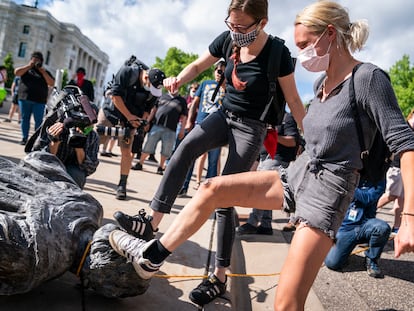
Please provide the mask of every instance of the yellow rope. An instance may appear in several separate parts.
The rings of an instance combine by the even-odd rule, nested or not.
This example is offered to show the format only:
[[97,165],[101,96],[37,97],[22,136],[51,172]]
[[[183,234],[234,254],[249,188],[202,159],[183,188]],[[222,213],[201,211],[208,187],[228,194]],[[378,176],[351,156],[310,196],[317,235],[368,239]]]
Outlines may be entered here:
[[76,274],[77,277],[79,277],[80,273],[81,270],[88,254],[91,246],[91,241],[89,241],[86,247],[81,260],[78,267]]
[[[201,279],[206,278],[209,276],[201,275],[165,275],[155,274],[154,277],[166,279],[171,278],[192,279]],[[265,277],[276,276],[280,275],[280,271],[275,273],[249,274],[241,274],[231,273],[225,274],[229,277]],[[350,256],[360,253],[370,248],[368,247],[361,247],[350,254]],[[391,236],[390,235],[389,240],[393,240],[394,238],[395,237]]]

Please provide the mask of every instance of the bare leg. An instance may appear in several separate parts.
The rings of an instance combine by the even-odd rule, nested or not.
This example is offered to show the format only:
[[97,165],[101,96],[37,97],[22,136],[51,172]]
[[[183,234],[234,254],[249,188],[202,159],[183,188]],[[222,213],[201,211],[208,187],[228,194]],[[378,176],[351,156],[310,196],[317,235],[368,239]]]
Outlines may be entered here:
[[248,172],[237,174],[221,176],[209,179],[201,184],[199,189],[195,195],[187,204],[174,220],[171,225],[160,239],[165,248],[172,252],[192,235],[205,223],[216,208],[224,206],[237,206],[249,208],[253,205],[261,209],[280,209],[283,202],[283,189],[277,171],[261,171],[259,172]]
[[401,224],[401,214],[403,209],[404,203],[404,197],[398,197],[394,202],[393,208],[394,216],[394,221],[393,228],[399,228]]
[[274,310],[303,310],[308,293],[327,254],[334,242],[324,233],[317,229],[300,225],[294,235],[288,254],[281,272],[280,278],[276,293],[274,305]]
[[199,157],[197,163],[197,173],[196,180],[199,185],[202,179],[203,171],[205,163],[206,158],[208,153],[205,153]]
[[133,158],[132,155],[131,150],[132,144],[128,144],[130,145],[127,147],[123,147],[125,146],[120,147],[121,153],[120,175],[129,175],[130,170]]

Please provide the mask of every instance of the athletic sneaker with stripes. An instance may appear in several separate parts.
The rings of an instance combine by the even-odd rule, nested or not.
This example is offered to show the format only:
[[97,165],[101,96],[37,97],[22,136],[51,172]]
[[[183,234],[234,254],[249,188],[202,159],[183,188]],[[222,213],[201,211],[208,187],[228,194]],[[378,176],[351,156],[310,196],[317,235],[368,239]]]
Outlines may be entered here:
[[138,215],[132,216],[127,215],[120,211],[115,212],[113,216],[117,221],[122,229],[124,229],[128,233],[138,238],[148,241],[154,238],[154,231],[151,224],[152,217],[146,214],[145,210],[141,209],[138,213]]
[[198,305],[202,306],[211,302],[216,298],[222,296],[226,291],[227,276],[224,283],[219,280],[214,274],[210,274],[208,278],[198,285],[195,289],[190,292],[189,297],[192,302]]
[[115,230],[110,233],[109,237],[109,241],[112,248],[120,255],[126,258],[128,262],[132,262],[134,268],[139,277],[143,279],[150,279],[160,268],[163,263],[157,264],[152,263],[149,259],[144,258],[145,252],[149,246],[157,241],[154,239],[148,242],[138,238],[136,238],[123,231],[119,230]]

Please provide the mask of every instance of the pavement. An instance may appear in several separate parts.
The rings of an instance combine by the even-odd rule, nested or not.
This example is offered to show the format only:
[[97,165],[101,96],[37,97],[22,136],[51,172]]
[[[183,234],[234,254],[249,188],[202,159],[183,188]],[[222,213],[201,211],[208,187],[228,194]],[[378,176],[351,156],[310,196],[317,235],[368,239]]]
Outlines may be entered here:
[[[151,281],[150,287],[143,295],[127,298],[111,299],[100,296],[91,290],[82,291],[79,286],[79,279],[73,274],[69,272],[24,294],[8,296],[0,296],[0,310],[12,311],[29,310],[72,311],[141,310],[152,311],[223,310],[252,311],[272,310],[275,291],[278,283],[278,276],[287,253],[293,233],[281,231],[282,227],[287,223],[287,216],[279,211],[273,211],[273,236],[255,235],[236,237],[231,264],[228,271],[229,277],[227,292],[224,297],[209,304],[202,309],[192,303],[188,297],[189,292],[199,284],[204,276],[213,268],[216,245],[215,232],[215,221],[213,216],[204,224],[202,228],[180,247],[168,258],[158,274]],[[406,254],[397,259],[393,255],[393,243],[391,240],[384,251],[380,264],[385,275],[384,279],[374,279],[368,276],[363,266],[364,255],[359,249],[355,249],[355,254],[350,256],[349,265],[341,272],[334,272],[322,267],[307,299],[305,309],[310,311],[337,310],[414,310],[414,254]],[[141,207],[150,212],[148,205],[162,177],[156,174],[157,164],[146,161],[143,171],[131,171],[128,181],[128,198],[124,201],[115,200],[114,193],[119,177],[119,156],[110,158],[100,157],[100,165],[95,173],[89,176],[84,190],[92,195],[102,204],[104,211],[103,223],[114,222],[113,213],[118,210],[134,215]],[[23,147],[17,143],[21,140],[19,123],[15,120],[10,123],[4,123],[11,102],[5,102],[0,111],[0,155],[18,163],[25,155]],[[170,214],[165,216],[156,235],[160,237],[195,192],[193,178],[187,198],[178,198]],[[387,206],[379,211],[378,216],[391,224],[393,220],[391,206]],[[236,207],[239,224],[246,220],[250,210]],[[226,149],[223,148],[221,160],[225,161]],[[119,150],[116,146],[113,152],[119,155]]]

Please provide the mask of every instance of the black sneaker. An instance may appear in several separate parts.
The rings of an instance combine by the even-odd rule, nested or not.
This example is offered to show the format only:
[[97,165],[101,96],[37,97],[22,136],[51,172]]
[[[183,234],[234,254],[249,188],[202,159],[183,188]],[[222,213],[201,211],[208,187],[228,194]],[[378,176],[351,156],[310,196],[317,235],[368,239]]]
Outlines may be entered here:
[[134,166],[131,167],[132,170],[142,170],[143,169],[142,164],[141,165],[138,161]]
[[27,141],[27,139],[23,139],[18,143],[21,145],[26,145]]
[[154,154],[150,154],[147,160],[147,161],[155,163],[159,163],[158,162],[155,157]]
[[188,189],[182,188],[178,194],[177,196],[180,198],[187,197],[187,190]]
[[256,234],[258,229],[258,228],[254,226],[249,223],[248,223],[243,224],[243,225],[236,228],[236,233],[239,235],[252,234]]
[[123,230],[124,229],[128,233],[138,238],[148,241],[154,238],[154,231],[151,224],[152,216],[147,216],[145,210],[141,209],[138,214],[134,216],[130,216],[120,211],[115,212],[114,217],[117,221]]
[[192,302],[200,306],[207,304],[214,300],[214,299],[223,295],[226,291],[226,287],[227,277],[226,278],[226,282],[222,282],[213,274],[212,274],[194,289],[190,292],[189,297]]
[[116,192],[116,199],[121,200],[125,200],[126,198],[126,186],[124,185],[119,185]]
[[163,175],[164,169],[160,167],[158,167],[157,172],[157,174],[162,175]]
[[258,226],[257,229],[257,234],[264,235],[273,235],[273,229],[271,228],[260,226]]
[[103,150],[100,154],[101,156],[106,157],[112,157],[112,154],[108,152],[104,151]]

